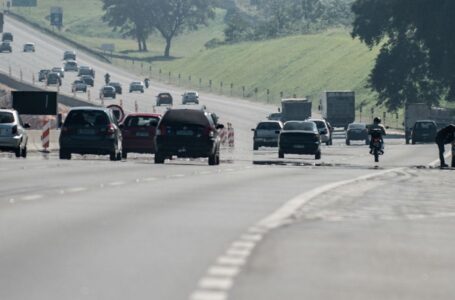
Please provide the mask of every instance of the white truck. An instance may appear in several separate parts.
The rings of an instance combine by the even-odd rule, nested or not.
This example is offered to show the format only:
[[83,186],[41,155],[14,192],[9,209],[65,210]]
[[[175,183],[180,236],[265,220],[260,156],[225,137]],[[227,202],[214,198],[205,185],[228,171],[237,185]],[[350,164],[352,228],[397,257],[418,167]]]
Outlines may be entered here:
[[294,98],[292,99],[282,99],[281,104],[282,107],[281,112],[281,122],[285,122],[293,120],[298,121],[303,121],[311,117],[312,113],[312,102],[305,98],[298,99]]
[[321,97],[320,110],[323,118],[327,120],[333,127],[341,127],[346,128],[351,123],[355,121],[355,92],[351,91],[324,91]]

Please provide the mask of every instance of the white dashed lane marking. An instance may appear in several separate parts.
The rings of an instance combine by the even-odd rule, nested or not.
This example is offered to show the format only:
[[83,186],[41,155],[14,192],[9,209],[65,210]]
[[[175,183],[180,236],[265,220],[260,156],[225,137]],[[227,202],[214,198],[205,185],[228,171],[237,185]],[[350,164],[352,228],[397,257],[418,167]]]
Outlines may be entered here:
[[37,200],[43,198],[43,196],[41,195],[28,195],[30,196],[25,196],[21,198],[22,200],[26,201],[30,201]]

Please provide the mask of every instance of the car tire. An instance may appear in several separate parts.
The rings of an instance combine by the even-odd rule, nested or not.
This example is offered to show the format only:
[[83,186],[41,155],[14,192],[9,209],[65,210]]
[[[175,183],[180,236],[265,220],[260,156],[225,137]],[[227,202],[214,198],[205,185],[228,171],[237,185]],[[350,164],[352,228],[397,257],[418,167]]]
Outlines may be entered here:
[[369,145],[370,143],[369,139],[366,139],[365,141],[365,145]]
[[257,151],[259,149],[259,145],[255,143],[254,142],[253,149],[255,151]]
[[122,159],[122,152],[118,152],[117,155],[116,159],[117,161],[121,161]]
[[285,154],[281,151],[279,151],[278,156],[281,160],[282,159],[285,157]]
[[320,160],[321,158],[321,151],[320,151],[315,154],[315,158],[316,160]]
[[59,159],[64,160],[71,160],[71,153],[63,149],[60,149],[59,152]]
[[165,157],[161,154],[157,152],[156,154],[155,152],[154,160],[155,164],[164,164],[165,160]]
[[213,166],[216,165],[216,153],[212,154],[211,154],[208,159],[208,162],[209,166]]
[[128,153],[126,150],[123,150],[122,153],[122,159],[127,159]]
[[413,140],[411,141],[412,145],[415,145],[416,143],[415,139],[411,139]]
[[216,165],[220,165],[220,155],[218,151],[216,158]]
[[27,156],[27,147],[24,147],[21,152],[21,156],[24,158],[28,157]]
[[350,146],[348,145],[350,145],[350,140],[348,139],[346,139],[346,145]]
[[17,147],[14,152],[15,152],[15,154],[16,158],[20,158],[21,157],[22,149],[19,145],[18,149]]
[[114,149],[113,153],[112,151],[109,156],[110,156],[109,159],[110,157],[110,161],[117,161],[117,153]]

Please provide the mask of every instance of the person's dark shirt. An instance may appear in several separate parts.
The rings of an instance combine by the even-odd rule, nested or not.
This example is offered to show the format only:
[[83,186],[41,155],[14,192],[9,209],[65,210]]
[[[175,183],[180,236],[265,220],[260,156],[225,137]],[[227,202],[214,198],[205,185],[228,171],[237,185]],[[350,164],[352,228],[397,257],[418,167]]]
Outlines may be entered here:
[[452,124],[448,126],[438,131],[438,132],[436,136],[436,142],[439,143],[443,143],[448,144],[453,142],[455,138],[455,125]]

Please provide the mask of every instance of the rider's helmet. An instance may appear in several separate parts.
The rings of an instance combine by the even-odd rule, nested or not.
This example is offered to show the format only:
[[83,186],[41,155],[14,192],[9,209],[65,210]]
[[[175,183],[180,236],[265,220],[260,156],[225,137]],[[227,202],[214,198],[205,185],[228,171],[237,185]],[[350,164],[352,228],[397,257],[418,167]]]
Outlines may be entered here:
[[379,117],[375,117],[374,120],[374,124],[380,124],[381,123],[381,119]]

